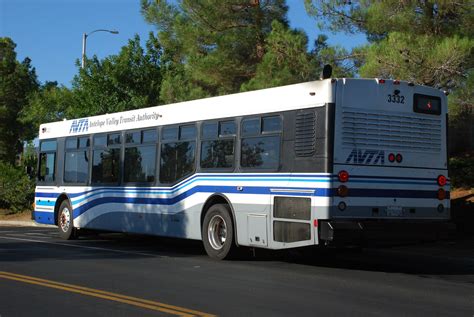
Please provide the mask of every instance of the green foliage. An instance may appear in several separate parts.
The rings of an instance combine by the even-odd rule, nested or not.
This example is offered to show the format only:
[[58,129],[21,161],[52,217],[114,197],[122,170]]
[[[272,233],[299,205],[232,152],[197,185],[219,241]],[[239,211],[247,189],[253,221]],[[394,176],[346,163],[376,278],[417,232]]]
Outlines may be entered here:
[[22,211],[30,208],[34,198],[34,184],[25,173],[23,170],[8,163],[0,162],[0,208],[5,208],[14,211]]
[[307,50],[307,36],[301,31],[294,31],[277,21],[272,22],[272,31],[269,35],[266,41],[266,52],[261,62],[257,67],[256,75],[248,82],[243,84],[241,88],[242,91],[254,90],[307,81],[316,77],[317,71],[314,64],[311,61],[311,57]]
[[123,47],[118,55],[113,55],[101,60],[96,57],[87,60],[85,68],[80,70],[78,75],[73,79],[73,107],[66,107],[68,116],[73,117],[89,116],[154,106],[158,105],[162,78],[161,71],[161,60],[162,48],[151,32],[146,43],[146,50],[141,47],[139,35],[129,41],[128,45]]
[[472,36],[474,13],[472,0],[460,1],[430,0],[426,1],[376,0],[347,1],[333,0],[305,0],[305,6],[308,14],[316,18],[320,28],[335,31],[343,31],[351,33],[361,32],[366,34],[370,40],[377,41],[384,38],[391,32],[409,33],[419,35],[431,35],[435,37],[441,37],[458,35],[462,37],[467,36]]
[[30,65],[30,59],[27,58],[21,63],[16,60],[15,43],[9,38],[0,38],[0,160],[14,164],[17,154],[21,153],[23,147],[22,140],[33,137],[34,132],[31,126],[25,124],[19,120],[19,114],[28,104],[30,94],[34,92],[38,88],[38,84],[34,68]]
[[317,37],[315,41],[314,48],[311,53],[312,61],[314,63],[316,63],[317,74],[319,74],[323,67],[327,64],[331,65],[333,69],[332,76],[335,77],[352,77],[356,74],[354,72],[355,66],[353,62],[349,60],[348,56],[350,56],[348,52],[343,48],[339,46],[329,46],[327,43],[328,36],[322,34]]
[[146,50],[140,46],[140,39],[138,35],[129,41],[128,45],[123,47],[118,55],[109,56],[102,60],[95,57],[86,60],[86,67],[79,70],[78,74],[74,77],[72,89],[62,86],[58,86],[56,82],[47,82],[30,96],[29,103],[21,112],[21,122],[32,127],[36,133],[41,123],[52,122],[64,119],[83,117],[154,106],[159,104],[162,77],[161,72],[161,62],[162,48],[151,32],[146,43]]
[[[308,13],[320,21],[320,27],[334,31],[343,31],[351,33],[360,32],[366,34],[370,44],[356,49],[348,56],[358,68],[362,77],[378,77],[405,80],[449,91],[450,133],[458,134],[463,129],[472,131],[474,100],[473,92],[474,46],[474,4],[472,0],[460,1],[429,0],[425,1],[373,0],[349,1],[329,0],[304,0]],[[470,141],[456,143],[469,146],[472,142],[472,136]],[[456,152],[464,150],[456,146]]]
[[162,93],[162,100],[166,103],[189,100],[195,97],[201,97],[238,92],[242,84],[252,79],[256,72],[257,65],[261,62],[266,50],[266,39],[272,30],[271,24],[274,19],[287,27],[286,15],[287,7],[284,0],[224,0],[220,1],[210,0],[186,0],[172,1],[160,0],[154,1],[142,0],[142,13],[147,21],[157,26],[159,31],[158,36],[165,52],[163,57],[164,67],[164,73]]
[[75,108],[78,108],[75,95],[71,90],[64,86],[58,86],[56,82],[47,82],[30,96],[28,105],[20,112],[20,119],[22,123],[30,125],[34,127],[34,132],[38,131],[40,124],[50,122],[59,121],[65,118],[70,118],[74,116]]
[[408,80],[417,84],[421,84],[443,89],[449,90],[460,86],[467,76],[466,69],[473,66],[471,57],[474,40],[457,36],[438,38],[428,35],[419,35],[408,33],[390,32],[387,37],[376,44],[372,44],[365,49],[366,62],[360,69],[360,75],[364,77],[371,77],[394,78]]
[[449,112],[450,116],[457,119],[462,118],[472,117],[474,114],[474,104],[473,106],[474,98],[474,69],[471,68],[468,73],[467,79],[461,82],[457,88],[449,98],[448,100],[449,104]]
[[450,158],[449,163],[449,173],[451,181],[452,186],[456,188],[474,188],[474,157],[470,154],[464,154],[463,156],[459,156]]

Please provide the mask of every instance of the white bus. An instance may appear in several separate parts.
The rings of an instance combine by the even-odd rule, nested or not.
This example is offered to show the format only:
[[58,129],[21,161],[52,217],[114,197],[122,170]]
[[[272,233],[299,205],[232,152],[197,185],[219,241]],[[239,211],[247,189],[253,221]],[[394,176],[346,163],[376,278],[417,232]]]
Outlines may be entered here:
[[325,79],[317,81],[123,112],[44,124],[40,126],[39,162],[34,214],[37,222],[57,225],[62,238],[71,239],[83,228],[185,238],[202,240],[209,257],[224,259],[238,246],[278,249],[324,244],[360,237],[366,228],[394,227],[401,231],[409,226],[420,229],[448,221],[450,208],[447,166],[447,99],[442,91],[401,81],[377,79]]

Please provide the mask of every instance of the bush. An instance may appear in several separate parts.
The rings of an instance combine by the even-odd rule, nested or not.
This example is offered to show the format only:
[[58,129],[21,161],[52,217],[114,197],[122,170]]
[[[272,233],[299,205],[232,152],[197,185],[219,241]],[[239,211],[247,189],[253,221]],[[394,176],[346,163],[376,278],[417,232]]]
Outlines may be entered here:
[[454,157],[450,158],[449,163],[449,173],[451,181],[452,186],[456,188],[474,188],[474,159],[473,155],[468,153],[461,156]]
[[0,162],[0,208],[5,208],[15,212],[32,209],[30,208],[34,198],[34,183],[21,168],[15,167],[7,163]]

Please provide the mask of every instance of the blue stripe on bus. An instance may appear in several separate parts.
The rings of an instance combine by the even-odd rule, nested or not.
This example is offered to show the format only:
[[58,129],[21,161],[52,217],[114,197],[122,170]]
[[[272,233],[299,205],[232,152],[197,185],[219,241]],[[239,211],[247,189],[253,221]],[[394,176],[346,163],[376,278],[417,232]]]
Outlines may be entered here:
[[[310,182],[328,182],[332,177],[337,179],[337,175],[330,175],[326,177],[312,174],[303,174],[299,175],[291,174],[270,175],[266,174],[250,175],[242,175],[236,176],[232,174],[204,175],[197,174],[171,187],[136,187],[132,188],[128,187],[122,187],[122,190],[144,191],[153,191],[162,190],[164,194],[169,194],[178,191],[184,187],[189,185],[198,180],[208,180],[212,181],[216,180],[227,181],[278,181],[297,182],[301,181]],[[384,176],[365,176],[351,175],[351,182],[364,183],[375,183],[400,184],[429,185],[428,180],[430,183],[437,179],[429,178],[392,177]],[[98,187],[85,192],[68,194],[71,199],[77,197],[100,190],[116,190],[120,187]],[[38,197],[53,198],[59,197],[59,193],[43,193],[39,192],[34,196]],[[404,180],[406,181],[378,180],[353,180],[353,178],[366,179],[383,179]],[[423,180],[427,182],[411,182],[407,180]]]
[[36,222],[44,224],[50,224],[54,225],[55,224],[54,213],[53,211],[49,212],[45,212],[36,210],[34,212],[35,220]]
[[[97,198],[77,208],[74,208],[74,219],[89,209],[99,205],[110,203],[126,203],[135,204],[158,205],[173,205],[180,202],[186,198],[200,192],[213,193],[217,192],[227,194],[258,194],[267,195],[272,194],[281,195],[304,196],[309,196],[330,197],[335,195],[335,189],[321,188],[316,189],[315,194],[290,191],[286,192],[281,188],[282,192],[272,193],[270,187],[245,187],[243,191],[239,191],[235,186],[197,186],[174,197],[166,198],[125,197],[105,197]],[[356,189],[354,188],[349,190],[349,194],[348,198],[355,197],[365,197],[402,198],[422,198],[435,199],[437,191],[433,190],[411,190],[377,189]],[[449,199],[449,191],[447,195]]]
[[[136,204],[159,205],[167,205],[165,206],[173,205],[180,202],[186,198],[191,196],[196,193],[213,193],[236,194],[255,194],[268,195],[273,194],[270,187],[245,187],[243,191],[237,190],[236,186],[197,186],[172,198],[156,198],[134,197],[105,197],[97,198],[78,207],[79,208],[74,208],[74,219],[89,209],[98,205],[109,203],[129,203]],[[306,196],[311,196],[328,197],[333,194],[333,190],[326,188],[313,189],[315,194],[290,191],[286,192],[285,193],[283,188],[282,191],[277,193],[277,195]]]

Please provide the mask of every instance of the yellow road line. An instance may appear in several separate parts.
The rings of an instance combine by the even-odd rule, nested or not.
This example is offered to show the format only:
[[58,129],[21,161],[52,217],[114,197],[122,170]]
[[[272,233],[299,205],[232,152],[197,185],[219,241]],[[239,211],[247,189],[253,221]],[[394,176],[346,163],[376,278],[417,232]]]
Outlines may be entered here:
[[213,315],[202,312],[181,307],[144,299],[119,294],[75,285],[52,281],[44,279],[28,276],[7,272],[0,271],[0,278],[8,279],[43,286],[86,295],[106,299],[123,303],[143,308],[164,312],[170,314],[186,317],[191,316],[195,316],[212,317]]

